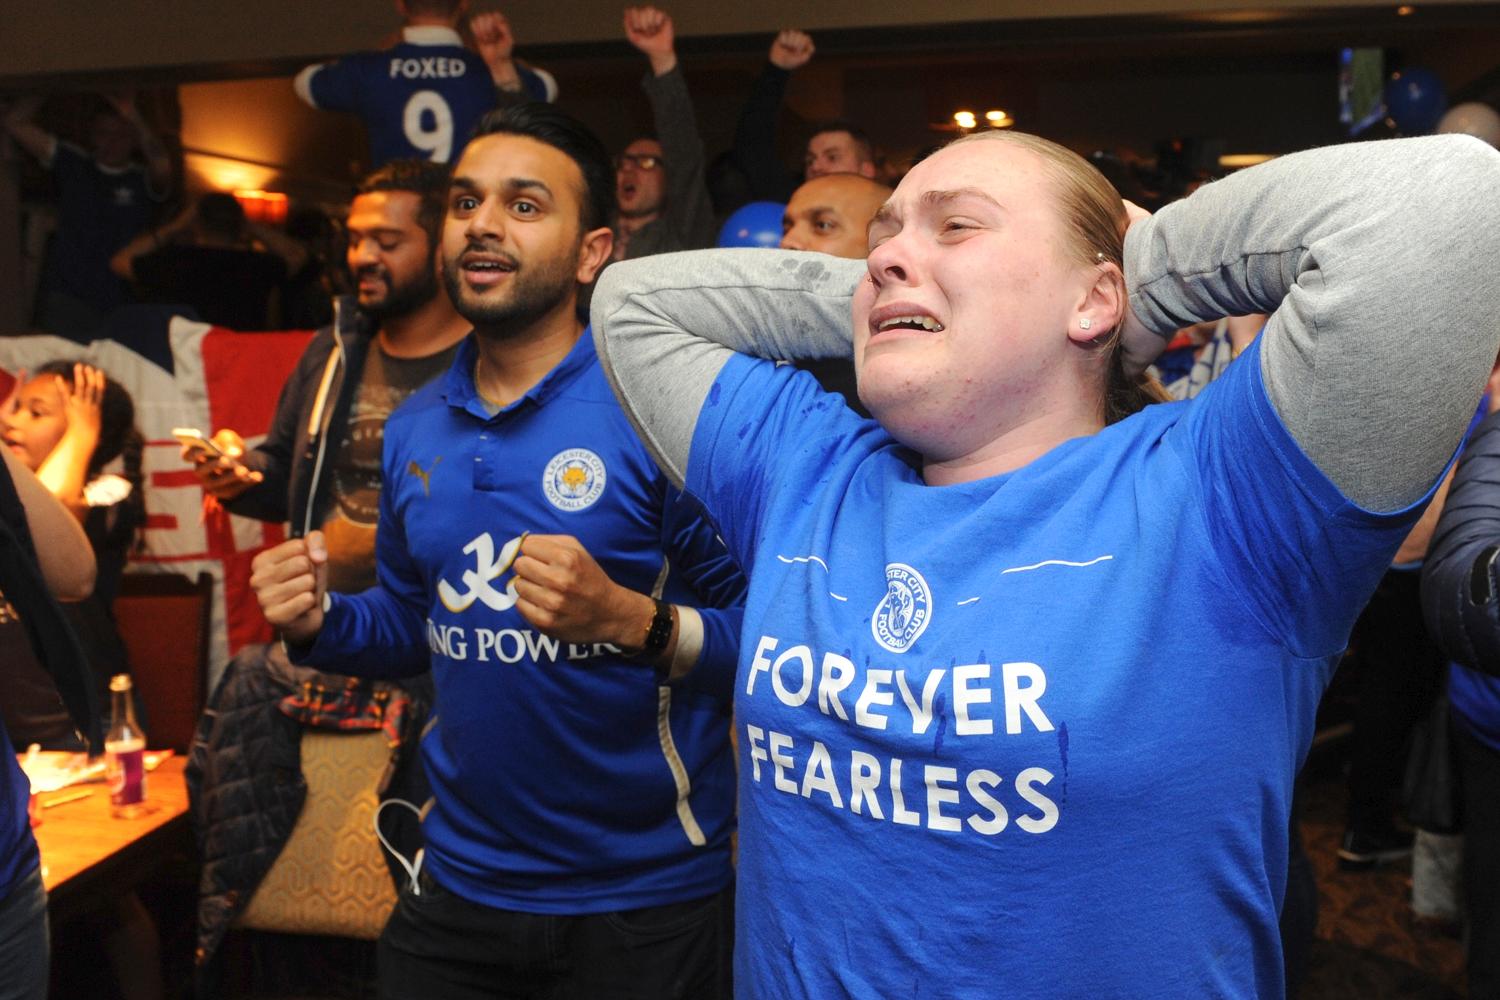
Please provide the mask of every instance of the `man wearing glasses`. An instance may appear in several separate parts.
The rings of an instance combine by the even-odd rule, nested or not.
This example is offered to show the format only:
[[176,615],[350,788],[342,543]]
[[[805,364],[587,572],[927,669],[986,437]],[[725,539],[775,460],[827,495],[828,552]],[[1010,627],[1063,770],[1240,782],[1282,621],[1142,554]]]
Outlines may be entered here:
[[613,260],[631,259],[657,253],[708,247],[714,244],[715,223],[705,181],[705,157],[688,91],[675,54],[673,22],[667,13],[650,6],[627,8],[624,15],[625,34],[629,42],[649,58],[652,72],[642,83],[651,102],[657,138],[637,138],[615,159],[619,213],[616,220]]

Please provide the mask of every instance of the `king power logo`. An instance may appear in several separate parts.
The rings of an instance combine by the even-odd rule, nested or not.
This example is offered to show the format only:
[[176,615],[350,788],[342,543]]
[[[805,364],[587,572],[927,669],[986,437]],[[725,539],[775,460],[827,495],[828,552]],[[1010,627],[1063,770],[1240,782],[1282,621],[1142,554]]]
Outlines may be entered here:
[[526,534],[508,540],[496,556],[494,542],[487,531],[469,542],[461,551],[474,555],[477,564],[475,569],[463,571],[460,582],[466,589],[461,593],[444,578],[438,582],[438,594],[444,606],[451,612],[458,613],[467,609],[477,600],[492,610],[502,612],[511,609],[518,600],[514,576],[502,590],[491,584],[511,569]]

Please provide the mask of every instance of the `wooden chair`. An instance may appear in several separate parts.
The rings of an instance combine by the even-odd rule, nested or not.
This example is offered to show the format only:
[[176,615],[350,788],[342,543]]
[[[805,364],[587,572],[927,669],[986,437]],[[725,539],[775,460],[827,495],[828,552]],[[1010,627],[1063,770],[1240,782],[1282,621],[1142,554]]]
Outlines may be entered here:
[[180,574],[134,573],[123,575],[114,607],[116,622],[131,663],[135,688],[147,716],[143,722],[151,748],[169,747],[181,753],[188,752],[205,700],[214,583],[211,575],[204,571],[194,580]]

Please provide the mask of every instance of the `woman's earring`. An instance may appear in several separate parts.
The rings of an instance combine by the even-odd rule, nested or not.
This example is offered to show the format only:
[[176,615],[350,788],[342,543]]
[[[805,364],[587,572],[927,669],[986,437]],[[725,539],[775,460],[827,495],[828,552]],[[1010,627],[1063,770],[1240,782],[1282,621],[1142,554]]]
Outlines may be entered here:
[[1092,323],[1091,318],[1085,317],[1080,319],[1079,325],[1081,329],[1087,330],[1091,328]]

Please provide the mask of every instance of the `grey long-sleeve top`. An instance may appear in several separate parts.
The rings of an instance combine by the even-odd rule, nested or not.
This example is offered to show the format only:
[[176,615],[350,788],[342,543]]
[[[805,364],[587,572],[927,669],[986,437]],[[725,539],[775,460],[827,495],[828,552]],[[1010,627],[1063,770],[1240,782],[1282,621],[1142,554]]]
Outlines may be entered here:
[[667,178],[665,207],[660,217],[631,235],[628,250],[628,260],[668,252],[712,246],[715,238],[715,222],[705,179],[706,159],[687,85],[680,66],[659,77],[648,74],[643,83],[651,104],[657,137],[662,146]]
[[[1145,324],[1165,337],[1180,326],[1228,315],[1271,313],[1261,351],[1263,378],[1273,406],[1301,448],[1349,499],[1375,512],[1399,510],[1422,496],[1452,455],[1500,345],[1500,285],[1492,277],[1500,253],[1500,153],[1468,136],[1442,136],[1333,147],[1293,154],[1219,181],[1130,228],[1124,253],[1131,306]],[[866,266],[818,254],[757,250],[723,250],[659,256],[612,266],[601,278],[592,303],[593,329],[605,370],[644,439],[674,483],[683,484],[698,413],[731,350],[768,358],[847,356],[850,352],[850,297]]]

